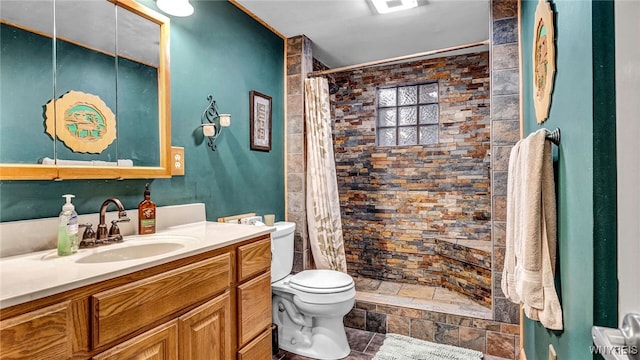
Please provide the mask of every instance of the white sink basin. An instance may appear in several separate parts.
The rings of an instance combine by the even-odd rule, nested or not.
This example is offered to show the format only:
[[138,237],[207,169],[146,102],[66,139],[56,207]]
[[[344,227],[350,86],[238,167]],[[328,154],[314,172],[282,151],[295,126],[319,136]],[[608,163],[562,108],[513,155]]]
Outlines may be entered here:
[[136,235],[126,236],[124,243],[139,242],[157,242],[161,243],[163,242],[178,243],[182,243],[192,241],[197,241],[198,239],[194,237],[190,236],[173,234],[153,234],[149,235]]
[[120,248],[110,249],[100,252],[88,255],[76,260],[76,263],[98,263],[122,261],[137,259],[159,255],[177,250],[183,248],[184,244],[174,243],[148,243]]
[[188,241],[196,239],[188,236],[164,235],[149,235],[147,236],[138,236],[127,238],[123,246],[119,247],[109,248],[110,245],[96,249],[96,252],[84,256],[75,261],[77,263],[101,263],[123,261],[150,257],[175,251],[184,247],[184,243]]

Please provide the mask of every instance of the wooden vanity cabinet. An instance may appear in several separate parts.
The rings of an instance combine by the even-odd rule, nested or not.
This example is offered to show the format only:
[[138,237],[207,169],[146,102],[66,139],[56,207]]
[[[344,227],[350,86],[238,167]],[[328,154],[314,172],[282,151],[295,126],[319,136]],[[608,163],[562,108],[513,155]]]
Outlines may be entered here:
[[0,360],[27,359],[78,359],[113,360],[117,359],[192,360],[228,360],[232,359],[253,360],[271,360],[271,335],[270,238],[268,234],[219,249],[178,260],[109,280],[4,309],[0,313]]
[[237,295],[238,309],[237,313],[238,335],[238,360],[271,360],[271,328],[272,318],[271,313],[272,309],[271,302],[271,246],[270,237],[266,238],[238,248],[238,276]]
[[70,301],[66,301],[22,314],[9,319],[0,321],[0,356],[3,360],[24,359],[49,359],[53,360],[70,358],[72,354],[72,342],[73,336]]

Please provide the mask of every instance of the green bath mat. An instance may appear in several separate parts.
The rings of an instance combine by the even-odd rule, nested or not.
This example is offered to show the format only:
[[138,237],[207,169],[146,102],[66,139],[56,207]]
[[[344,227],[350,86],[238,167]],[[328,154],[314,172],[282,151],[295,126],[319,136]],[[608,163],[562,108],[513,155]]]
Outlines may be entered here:
[[434,343],[421,340],[397,334],[387,334],[383,344],[372,360],[439,360],[443,359],[452,360],[479,360],[483,358],[482,352],[454,346]]

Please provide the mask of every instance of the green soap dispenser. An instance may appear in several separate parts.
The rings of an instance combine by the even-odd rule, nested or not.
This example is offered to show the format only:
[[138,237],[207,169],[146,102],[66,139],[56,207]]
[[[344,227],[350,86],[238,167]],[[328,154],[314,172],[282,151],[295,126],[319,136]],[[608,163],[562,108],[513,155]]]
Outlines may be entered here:
[[66,198],[66,203],[63,205],[61,213],[59,215],[57,242],[58,255],[61,256],[71,255],[77,252],[78,248],[78,215],[75,210],[74,206],[71,202],[71,199],[76,196],[71,194],[68,194],[61,196]]

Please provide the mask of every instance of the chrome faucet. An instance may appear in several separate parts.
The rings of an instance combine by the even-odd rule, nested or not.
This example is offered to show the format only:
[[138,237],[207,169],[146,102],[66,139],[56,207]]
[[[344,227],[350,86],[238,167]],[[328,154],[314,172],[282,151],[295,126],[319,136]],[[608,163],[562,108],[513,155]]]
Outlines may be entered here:
[[[130,221],[122,204],[120,200],[116,198],[109,198],[103,202],[100,208],[100,218],[97,230],[96,242],[99,243],[107,241],[122,241],[122,236],[117,225],[118,222],[126,222]],[[118,220],[112,221],[112,225],[111,229],[107,232],[107,226],[105,222],[106,209],[111,202],[116,205],[118,209]]]

